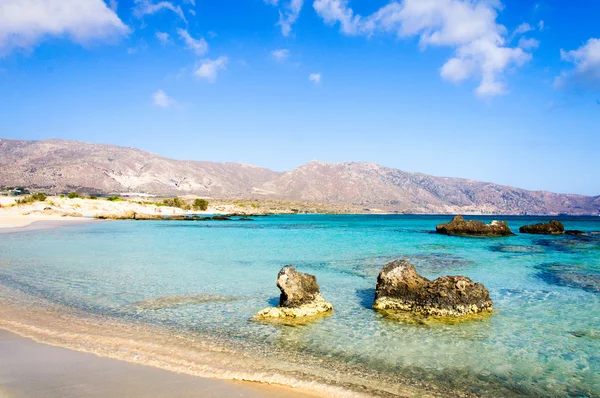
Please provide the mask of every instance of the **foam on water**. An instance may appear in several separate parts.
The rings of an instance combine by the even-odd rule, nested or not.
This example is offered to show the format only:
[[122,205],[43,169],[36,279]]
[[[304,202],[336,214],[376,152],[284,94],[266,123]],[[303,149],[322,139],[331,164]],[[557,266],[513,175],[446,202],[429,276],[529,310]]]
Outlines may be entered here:
[[[431,394],[479,394],[489,396],[595,396],[600,389],[600,342],[597,337],[600,320],[600,293],[588,288],[600,271],[600,237],[521,236],[487,239],[449,237],[428,233],[449,217],[415,216],[299,216],[264,217],[251,222],[204,223],[120,222],[77,226],[65,229],[5,235],[0,245],[0,285],[18,294],[0,296],[0,300],[12,300],[11,305],[32,307],[39,300],[73,310],[72,317],[101,316],[116,322],[161,329],[197,341],[207,341],[251,355],[266,373],[292,361],[286,378],[383,394],[410,394],[400,386],[414,387]],[[419,273],[431,278],[443,275],[465,275],[487,286],[494,302],[495,315],[450,323],[411,319],[372,311],[376,273],[388,262],[398,258],[410,258]],[[301,271],[316,274],[324,297],[336,307],[333,315],[310,324],[293,327],[249,321],[261,309],[277,303],[278,292],[274,282],[280,267],[292,263]],[[598,218],[572,218],[563,220],[567,229],[600,230]],[[513,231],[524,224],[546,221],[544,218],[507,218]],[[543,272],[559,272],[564,263],[565,278],[540,277]],[[232,376],[241,364],[232,364],[227,371]]]

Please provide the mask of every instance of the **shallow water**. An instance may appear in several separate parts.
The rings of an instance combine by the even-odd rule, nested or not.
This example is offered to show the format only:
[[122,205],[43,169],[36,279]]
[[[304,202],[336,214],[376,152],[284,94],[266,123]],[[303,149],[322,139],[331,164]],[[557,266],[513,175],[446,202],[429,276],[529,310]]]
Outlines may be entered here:
[[[299,215],[258,218],[251,222],[118,222],[84,225],[52,230],[3,235],[0,245],[0,285],[88,313],[136,323],[165,327],[174,332],[201,338],[215,338],[247,352],[275,352],[308,364],[324,361],[330,369],[338,366],[382,380],[401,380],[489,396],[531,395],[536,396],[598,396],[600,384],[600,235],[583,237],[522,235],[499,238],[465,238],[444,236],[431,233],[439,223],[449,221],[449,217],[421,216],[352,216]],[[484,284],[490,291],[496,313],[492,316],[451,324],[442,322],[402,320],[371,310],[377,273],[388,261],[408,257],[425,277],[462,274]],[[276,273],[286,264],[294,264],[300,271],[316,274],[324,297],[334,305],[336,313],[311,324],[293,327],[249,321],[254,314],[265,307],[276,305],[279,292],[275,285]],[[599,217],[561,218],[568,230],[600,231]],[[513,232],[521,225],[549,220],[537,217],[506,217]],[[477,217],[487,222],[493,218]]]

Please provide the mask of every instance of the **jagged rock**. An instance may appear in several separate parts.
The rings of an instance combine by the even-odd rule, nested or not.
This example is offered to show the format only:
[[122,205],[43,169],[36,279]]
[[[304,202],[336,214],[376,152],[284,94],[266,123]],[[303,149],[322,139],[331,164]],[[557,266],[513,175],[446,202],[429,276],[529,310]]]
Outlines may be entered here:
[[436,232],[440,234],[464,236],[505,236],[514,235],[504,220],[503,222],[493,220],[490,224],[485,224],[483,221],[473,220],[466,221],[462,215],[456,215],[450,223],[441,224],[436,227]]
[[302,273],[298,272],[293,266],[289,265],[281,269],[278,275],[277,282],[277,286],[281,291],[279,303],[279,307],[275,308],[267,308],[259,312],[255,317],[256,319],[275,318],[291,318],[312,317],[329,313],[333,310],[333,306],[322,298],[320,294],[319,286],[314,275]]
[[519,232],[529,234],[548,234],[555,235],[564,233],[564,226],[560,221],[553,220],[548,223],[541,223],[530,225],[520,227]]
[[379,274],[377,281],[375,301],[373,307],[380,310],[393,310],[406,311],[421,315],[431,316],[454,317],[483,312],[491,312],[493,308],[488,290],[480,283],[476,283],[464,276],[444,276],[431,281],[417,274],[413,265],[408,260],[399,260],[386,265]]

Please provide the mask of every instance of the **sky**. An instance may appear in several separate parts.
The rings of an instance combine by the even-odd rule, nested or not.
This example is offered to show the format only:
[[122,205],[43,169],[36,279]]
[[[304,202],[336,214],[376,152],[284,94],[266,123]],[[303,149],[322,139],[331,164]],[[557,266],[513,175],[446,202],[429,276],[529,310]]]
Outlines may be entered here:
[[0,0],[0,138],[34,140],[57,138],[135,147],[177,159],[243,162],[280,171],[289,170],[311,161],[368,161],[395,168],[441,176],[470,178],[534,190],[600,195],[600,0],[207,0]]

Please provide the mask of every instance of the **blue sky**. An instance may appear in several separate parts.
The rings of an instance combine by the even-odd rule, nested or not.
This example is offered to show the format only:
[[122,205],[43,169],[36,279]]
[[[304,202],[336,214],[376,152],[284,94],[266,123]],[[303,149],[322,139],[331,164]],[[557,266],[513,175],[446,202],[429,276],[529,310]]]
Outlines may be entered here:
[[600,33],[598,1],[458,0],[169,0],[0,0],[0,137],[16,139],[60,138],[131,146],[179,159],[243,162],[285,171],[311,160],[337,161],[370,161],[404,170],[490,181],[529,189],[598,195],[600,191]]

